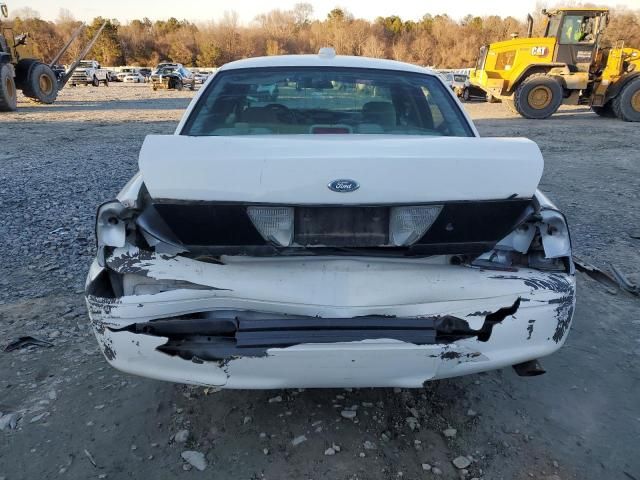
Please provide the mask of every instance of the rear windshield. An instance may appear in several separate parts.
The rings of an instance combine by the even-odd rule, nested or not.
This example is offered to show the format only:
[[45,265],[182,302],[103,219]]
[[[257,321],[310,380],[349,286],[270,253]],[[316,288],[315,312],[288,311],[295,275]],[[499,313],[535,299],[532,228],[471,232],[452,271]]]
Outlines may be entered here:
[[273,134],[385,134],[451,136],[473,136],[470,127],[458,106],[441,82],[432,75],[406,72],[347,68],[306,67],[302,68],[257,68],[219,72],[201,97],[180,134],[195,136],[219,136]]

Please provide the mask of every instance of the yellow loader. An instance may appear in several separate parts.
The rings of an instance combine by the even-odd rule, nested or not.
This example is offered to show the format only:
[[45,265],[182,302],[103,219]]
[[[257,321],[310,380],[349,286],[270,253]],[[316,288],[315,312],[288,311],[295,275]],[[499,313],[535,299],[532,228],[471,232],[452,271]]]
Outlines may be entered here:
[[609,10],[604,8],[586,8],[563,8],[542,12],[547,18],[544,37],[532,39],[533,19],[528,15],[528,37],[498,42],[482,47],[475,68],[470,75],[470,82],[485,91],[489,100],[503,101],[511,110],[526,118],[537,119],[547,118],[557,111],[561,104],[578,105],[588,105],[600,116],[615,116],[625,121],[640,122],[640,49],[626,47],[621,40],[612,47],[604,48],[600,45],[603,33],[609,21]]

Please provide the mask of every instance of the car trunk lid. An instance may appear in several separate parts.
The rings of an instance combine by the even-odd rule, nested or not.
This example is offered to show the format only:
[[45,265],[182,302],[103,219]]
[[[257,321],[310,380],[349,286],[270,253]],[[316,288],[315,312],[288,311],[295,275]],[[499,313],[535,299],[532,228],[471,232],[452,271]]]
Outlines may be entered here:
[[281,254],[280,247],[347,248],[401,250],[421,255],[444,254],[478,254],[488,251],[532,211],[531,202],[542,172],[542,158],[536,145],[528,140],[514,139],[442,138],[336,135],[225,137],[189,137],[175,136],[147,136],[140,155],[140,169],[151,199],[137,224],[153,236],[184,246],[192,252],[203,246],[209,254],[236,253],[255,255]]
[[[139,165],[149,194],[155,199],[308,205],[345,205],[406,204],[451,201],[471,201],[516,198],[532,198],[542,174],[543,160],[537,144],[525,139],[474,138],[379,135],[277,135],[191,137],[176,135],[150,135],[145,140],[140,154]],[[337,180],[349,180],[358,185],[358,189],[337,192],[327,187]]]

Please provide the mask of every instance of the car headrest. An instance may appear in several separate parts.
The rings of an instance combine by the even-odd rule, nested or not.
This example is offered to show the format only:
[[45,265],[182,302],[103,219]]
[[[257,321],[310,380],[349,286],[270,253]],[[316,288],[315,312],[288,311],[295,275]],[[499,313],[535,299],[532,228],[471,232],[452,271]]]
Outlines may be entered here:
[[388,102],[373,101],[364,104],[362,108],[363,117],[365,118],[367,122],[379,124],[383,127],[392,127],[396,126],[396,110],[392,103]]

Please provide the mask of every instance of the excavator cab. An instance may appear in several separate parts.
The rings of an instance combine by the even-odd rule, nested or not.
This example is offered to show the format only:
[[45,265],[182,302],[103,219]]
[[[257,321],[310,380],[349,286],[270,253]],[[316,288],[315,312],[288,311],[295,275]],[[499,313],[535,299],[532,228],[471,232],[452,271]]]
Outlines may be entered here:
[[544,37],[557,39],[553,58],[554,62],[567,65],[571,71],[589,72],[599,46],[600,37],[609,21],[609,13],[607,9],[560,9],[551,11],[543,10],[542,13],[548,17]]

